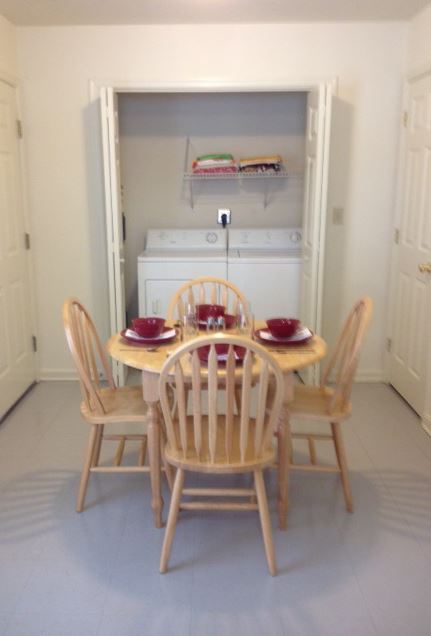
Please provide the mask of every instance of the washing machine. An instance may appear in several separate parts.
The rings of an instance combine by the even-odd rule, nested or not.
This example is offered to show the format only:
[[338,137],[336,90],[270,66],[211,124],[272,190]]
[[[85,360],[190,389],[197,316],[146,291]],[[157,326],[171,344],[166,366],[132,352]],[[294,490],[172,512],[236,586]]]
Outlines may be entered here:
[[281,316],[297,317],[299,313],[299,305],[302,262],[302,230],[298,228],[255,228],[251,229],[230,229],[229,234],[228,257],[228,279],[239,287],[250,302],[252,312],[257,319]]
[[139,315],[144,316],[154,315],[166,317],[169,302],[176,291],[183,283],[192,279],[203,276],[227,277],[227,234],[225,230],[211,229],[180,229],[151,229],[147,230],[145,249],[143,253],[138,256],[138,281]]

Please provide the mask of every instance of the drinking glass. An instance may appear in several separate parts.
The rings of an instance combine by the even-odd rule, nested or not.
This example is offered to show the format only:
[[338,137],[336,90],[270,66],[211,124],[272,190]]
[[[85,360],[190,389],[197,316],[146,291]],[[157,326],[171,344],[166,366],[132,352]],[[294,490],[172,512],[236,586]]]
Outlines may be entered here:
[[196,310],[194,304],[188,303],[185,308],[185,311],[183,321],[183,336],[184,340],[192,339],[198,335],[198,322]]
[[239,302],[236,315],[237,333],[244,336],[252,338],[254,330],[254,318],[251,313],[246,311],[245,307]]

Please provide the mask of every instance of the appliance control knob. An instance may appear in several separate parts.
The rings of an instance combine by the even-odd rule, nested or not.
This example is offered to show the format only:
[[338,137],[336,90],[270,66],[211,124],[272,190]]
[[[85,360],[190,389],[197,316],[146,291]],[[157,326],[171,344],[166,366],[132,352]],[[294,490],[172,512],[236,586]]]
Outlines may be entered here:
[[302,237],[301,232],[297,231],[290,233],[290,238],[293,243],[298,243],[301,241]]
[[206,235],[206,241],[211,244],[213,244],[217,242],[218,238],[217,234],[214,232],[208,232]]

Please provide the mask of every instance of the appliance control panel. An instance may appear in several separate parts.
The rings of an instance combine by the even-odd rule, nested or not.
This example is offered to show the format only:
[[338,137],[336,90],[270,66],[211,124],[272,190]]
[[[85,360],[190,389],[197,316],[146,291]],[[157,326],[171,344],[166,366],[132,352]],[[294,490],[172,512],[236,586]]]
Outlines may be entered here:
[[210,249],[224,250],[227,246],[227,236],[226,231],[215,229],[184,229],[180,228],[174,229],[171,228],[167,229],[148,229],[146,237],[146,250],[174,249],[178,250],[185,249]]
[[252,228],[248,229],[233,229],[229,231],[229,248],[232,249],[266,249],[264,248],[277,250],[284,249],[300,248],[302,244],[302,228]]

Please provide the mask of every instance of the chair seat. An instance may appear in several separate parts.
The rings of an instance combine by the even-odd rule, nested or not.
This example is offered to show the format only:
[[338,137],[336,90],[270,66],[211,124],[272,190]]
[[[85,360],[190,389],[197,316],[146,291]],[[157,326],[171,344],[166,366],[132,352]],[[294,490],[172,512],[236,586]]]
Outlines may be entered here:
[[320,387],[297,385],[294,390],[294,399],[289,405],[289,411],[292,418],[299,419],[303,419],[333,421],[340,421],[346,419],[351,414],[351,405],[350,401],[344,409],[336,409],[330,413],[330,401],[334,393],[333,389],[326,387]]
[[86,421],[92,424],[99,424],[108,423],[131,422],[146,422],[146,410],[141,387],[137,386],[135,387],[107,388],[103,388],[98,392],[103,404],[105,410],[105,414],[98,414],[96,411],[89,411],[84,401],[81,405],[81,413]]
[[185,458],[182,450],[176,450],[168,445],[165,449],[165,455],[168,462],[176,467],[191,471],[210,473],[238,473],[249,472],[273,464],[275,460],[275,450],[272,445],[265,449],[260,457],[256,457],[254,451],[254,438],[255,424],[251,421],[249,432],[249,441],[245,456],[245,461],[241,461],[239,448],[240,426],[239,418],[235,416],[233,424],[232,451],[229,462],[226,462],[225,443],[225,415],[219,415],[217,425],[217,443],[214,464],[211,460],[208,450],[208,429],[207,416],[202,416],[202,450],[199,458],[194,447],[193,416],[188,416],[187,421],[187,453]]

